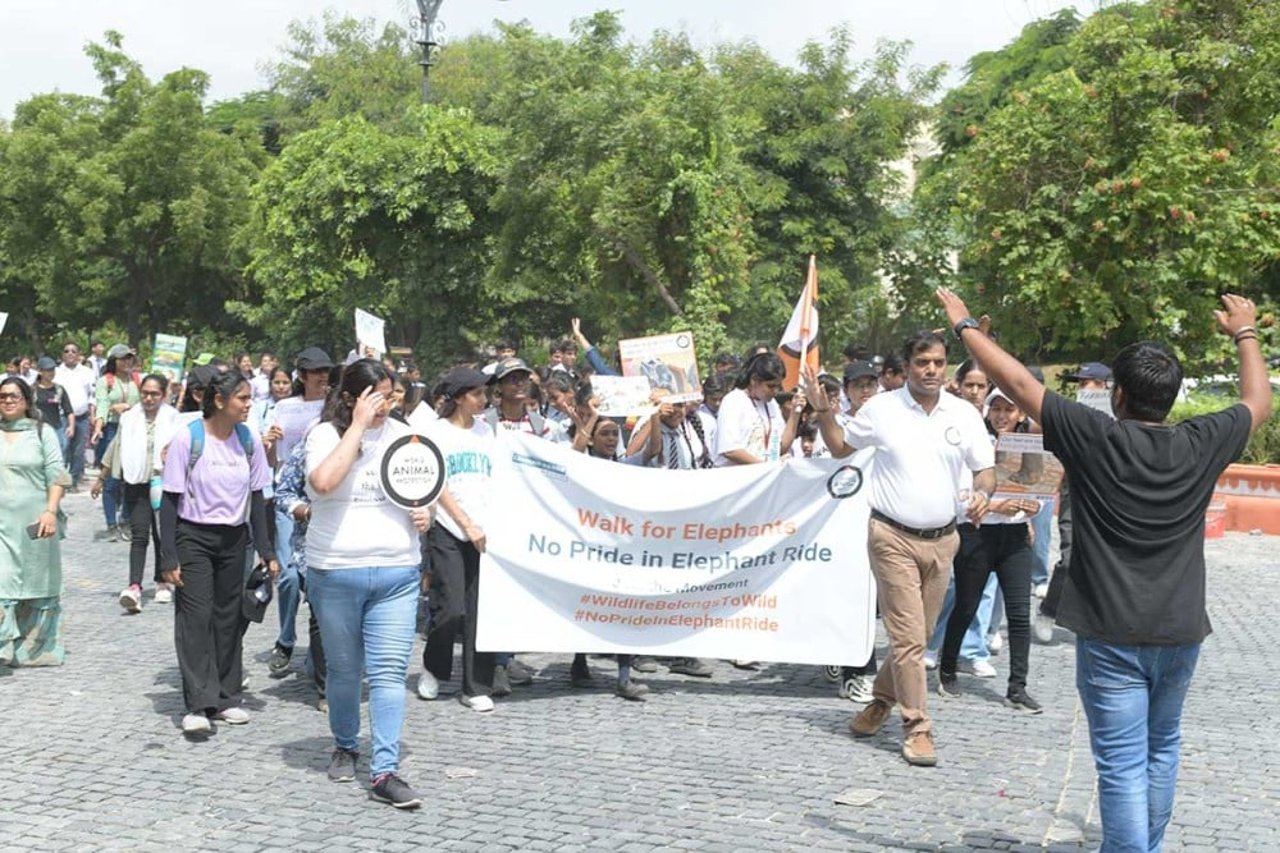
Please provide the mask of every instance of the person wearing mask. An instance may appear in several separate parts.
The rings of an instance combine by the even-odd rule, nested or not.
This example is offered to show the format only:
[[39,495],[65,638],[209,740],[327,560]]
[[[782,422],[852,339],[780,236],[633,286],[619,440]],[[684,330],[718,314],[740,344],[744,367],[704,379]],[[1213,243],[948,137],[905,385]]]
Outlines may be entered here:
[[70,482],[53,429],[42,423],[31,387],[19,377],[9,376],[0,381],[0,466],[5,472],[5,511],[0,514],[0,667],[61,665],[66,655],[61,643],[61,616],[62,570],[60,550],[61,526],[60,501]]
[[421,564],[419,533],[429,527],[433,513],[430,509],[405,510],[388,501],[380,477],[382,459],[392,442],[410,433],[405,425],[388,418],[392,380],[388,371],[374,359],[360,359],[345,368],[319,423],[306,436],[307,493],[311,500],[311,516],[306,534],[308,595],[319,622],[327,669],[325,685],[330,728],[335,744],[327,774],[335,782],[354,781],[357,764],[362,674],[369,681],[369,713],[373,748],[370,769],[371,798],[398,808],[417,808],[422,800],[399,775],[400,736],[405,712],[405,680],[414,638]]
[[247,423],[252,403],[250,384],[237,372],[219,375],[204,391],[202,418],[179,427],[169,443],[164,458],[160,526],[164,581],[175,586],[175,643],[186,709],[181,725],[184,734],[208,733],[213,719],[235,726],[250,720],[240,703],[242,684],[242,593],[250,530],[259,555],[273,577],[279,573],[266,525],[263,492],[272,475],[260,440]]
[[[277,402],[266,420],[268,430],[264,434],[271,445],[270,459],[273,469],[278,470],[311,425],[321,418],[329,388],[330,373],[335,366],[327,354],[319,347],[309,347],[298,353],[296,360],[297,378],[292,389],[292,396]],[[268,667],[270,676],[280,678],[288,675],[296,639],[296,621],[301,599],[300,577],[292,567],[289,543],[292,537],[293,517],[279,507],[273,507],[276,548],[282,567],[276,591],[280,628],[271,652]]]
[[906,339],[902,353],[909,377],[903,389],[874,395],[843,428],[812,369],[806,367],[803,372],[826,444],[835,458],[843,458],[857,449],[874,446],[877,458],[867,487],[871,513],[867,535],[871,569],[877,583],[880,615],[890,639],[890,655],[878,672],[872,690],[874,698],[849,724],[854,736],[869,737],[878,733],[898,704],[904,728],[903,759],[913,766],[937,765],[932,722],[926,708],[927,684],[923,653],[936,621],[959,543],[955,520],[957,503],[963,501],[968,519],[977,524],[985,515],[995,481],[993,450],[980,414],[973,406],[943,392],[947,361],[947,342],[935,332],[921,331]]
[[946,288],[936,292],[957,335],[1016,405],[1043,428],[1045,449],[1057,456],[1073,486],[1073,543],[1057,619],[1076,634],[1076,687],[1087,718],[1097,774],[1103,851],[1161,850],[1173,807],[1180,749],[1182,707],[1192,683],[1202,643],[1212,628],[1206,611],[1205,514],[1223,469],[1242,454],[1250,437],[1272,414],[1272,389],[1257,333],[1257,308],[1250,299],[1225,293],[1215,317],[1219,330],[1231,338],[1239,356],[1240,402],[1214,413],[1168,424],[1167,417],[1181,389],[1182,369],[1173,351],[1154,341],[1140,341],[1124,347],[1112,361],[1111,415],[1051,393],[991,338],[973,331],[978,325],[961,299]]
[[[103,454],[116,433],[120,416],[139,402],[138,383],[141,377],[134,369],[137,354],[125,344],[116,344],[107,353],[107,359],[95,388],[95,417],[90,443],[95,449],[95,464],[101,466]],[[99,474],[107,478],[102,491],[103,508],[107,529],[107,537],[112,541],[126,540],[130,533],[126,519],[117,519],[120,496],[120,485],[110,477],[109,472],[104,471]]]
[[37,364],[37,377],[33,388],[37,407],[41,414],[44,423],[54,430],[65,459],[68,442],[75,432],[76,416],[67,391],[55,381],[56,364],[52,358],[45,356],[40,358]]
[[[494,653],[476,651],[476,637],[480,556],[486,545],[485,526],[491,523],[488,513],[494,447],[492,430],[476,416],[485,410],[491,376],[461,365],[446,372],[440,384],[444,398],[439,412],[440,418],[429,434],[441,449],[448,477],[446,489],[440,500],[441,510],[426,537],[425,545],[430,573],[429,596],[430,626],[423,652],[423,671],[416,686],[419,697],[431,701],[439,696],[439,683],[452,675],[454,640],[462,637],[462,678],[458,701],[472,710],[487,712],[495,707],[490,695],[496,686]],[[502,683],[502,695],[510,693],[510,683]]]
[[86,446],[93,420],[91,408],[94,403],[95,387],[97,376],[93,369],[82,362],[78,345],[69,340],[62,346],[61,359],[55,370],[54,381],[63,387],[70,401],[75,418],[74,429],[69,438],[66,449],[65,459],[72,480],[70,491],[75,492],[84,476]]
[[[172,588],[162,577],[163,564],[156,502],[160,498],[158,481],[163,471],[163,451],[178,427],[179,417],[177,410],[165,403],[168,381],[162,376],[153,374],[144,377],[140,384],[140,403],[121,415],[118,432],[104,456],[103,467],[122,485],[123,505],[128,510],[131,529],[129,564],[129,583],[119,595],[119,603],[128,613],[138,613],[142,610],[143,594],[142,583],[149,539],[154,546],[155,603],[172,602]],[[94,484],[91,494],[96,499],[104,486],[101,477]]]
[[[980,527],[963,532],[953,571],[955,595],[954,609],[940,631],[944,634],[939,667],[939,695],[945,698],[958,697],[957,660],[966,630],[970,629],[991,576],[997,577],[1004,594],[1009,625],[1010,670],[1005,703],[1015,709],[1031,714],[1040,714],[1043,707],[1026,692],[1031,631],[1030,616],[1031,571],[1035,556],[1030,546],[1028,521],[1040,511],[1040,501],[1027,498],[1005,498],[992,503]],[[986,423],[994,445],[1000,433],[1026,431],[1023,415],[1005,394],[997,388],[988,394]],[[973,526],[963,523],[958,526],[962,531]]]

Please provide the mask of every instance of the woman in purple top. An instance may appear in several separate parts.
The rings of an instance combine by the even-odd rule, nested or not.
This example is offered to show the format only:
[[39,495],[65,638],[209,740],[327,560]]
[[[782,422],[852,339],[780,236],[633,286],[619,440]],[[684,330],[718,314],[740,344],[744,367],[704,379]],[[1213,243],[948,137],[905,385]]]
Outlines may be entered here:
[[165,581],[175,587],[175,642],[187,711],[181,723],[185,734],[209,732],[212,718],[232,725],[247,723],[248,715],[239,705],[243,620],[241,600],[250,528],[259,553],[273,578],[279,571],[267,532],[263,491],[272,477],[260,439],[246,424],[252,403],[251,384],[236,372],[219,375],[206,389],[202,403],[203,418],[180,428],[168,446],[164,469],[160,528]]

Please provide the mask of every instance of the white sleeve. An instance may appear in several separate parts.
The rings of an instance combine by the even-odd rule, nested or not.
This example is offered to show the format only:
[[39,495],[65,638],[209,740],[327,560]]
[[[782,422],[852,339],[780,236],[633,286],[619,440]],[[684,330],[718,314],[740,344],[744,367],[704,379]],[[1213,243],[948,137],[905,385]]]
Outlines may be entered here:
[[972,471],[980,471],[995,466],[995,455],[994,444],[986,429],[983,419],[974,409],[970,409],[964,418],[965,454],[966,465]]
[[744,413],[743,405],[747,400],[746,394],[734,391],[724,397],[717,417],[715,439],[715,454],[721,456],[732,451],[746,449],[753,422],[743,417]]
[[[314,472],[323,461],[330,455],[340,442],[341,438],[331,424],[325,423],[311,430],[306,438],[306,471]],[[311,486],[309,476],[306,485],[308,495],[313,501],[317,496]]]

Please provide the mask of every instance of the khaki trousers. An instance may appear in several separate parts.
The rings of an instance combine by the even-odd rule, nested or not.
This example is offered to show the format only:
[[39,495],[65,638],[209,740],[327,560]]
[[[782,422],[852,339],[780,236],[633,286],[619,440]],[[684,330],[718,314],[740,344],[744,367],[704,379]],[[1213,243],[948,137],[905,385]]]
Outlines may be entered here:
[[935,626],[951,573],[952,562],[959,546],[959,536],[955,532],[934,540],[918,538],[875,519],[869,521],[868,546],[871,568],[876,580],[881,618],[890,639],[890,655],[874,681],[873,694],[878,701],[899,705],[905,734],[932,730],[932,725],[926,710],[927,683],[923,654]]

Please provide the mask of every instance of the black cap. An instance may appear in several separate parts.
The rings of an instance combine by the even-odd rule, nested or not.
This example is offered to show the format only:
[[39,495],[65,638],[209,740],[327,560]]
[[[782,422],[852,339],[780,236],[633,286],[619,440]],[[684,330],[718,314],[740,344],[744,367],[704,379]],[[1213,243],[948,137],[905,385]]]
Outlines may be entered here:
[[498,362],[494,370],[494,379],[499,380],[512,373],[521,371],[532,374],[531,368],[520,358],[512,357]]
[[1112,380],[1112,372],[1110,368],[1099,362],[1089,362],[1081,365],[1080,369],[1074,373],[1064,374],[1062,378],[1068,381],[1095,380]]
[[456,397],[463,393],[489,384],[493,381],[493,377],[472,368],[464,366],[458,366],[451,369],[442,376],[436,388],[441,393],[448,397]]
[[300,370],[309,370],[330,369],[335,365],[328,355],[321,349],[317,347],[309,347],[298,353],[296,360],[296,367]]
[[843,380],[844,384],[857,379],[867,377],[879,377],[879,372],[871,362],[864,360],[860,360],[849,363],[844,369]]

